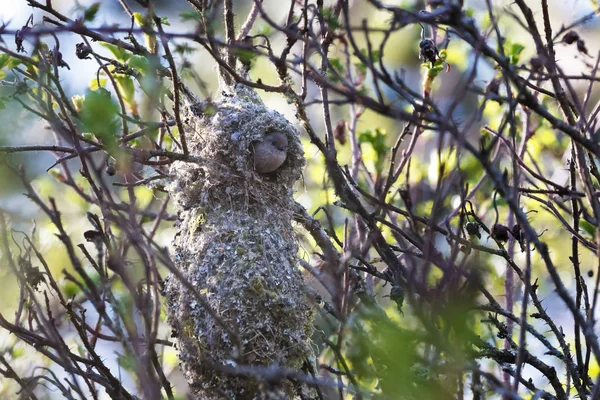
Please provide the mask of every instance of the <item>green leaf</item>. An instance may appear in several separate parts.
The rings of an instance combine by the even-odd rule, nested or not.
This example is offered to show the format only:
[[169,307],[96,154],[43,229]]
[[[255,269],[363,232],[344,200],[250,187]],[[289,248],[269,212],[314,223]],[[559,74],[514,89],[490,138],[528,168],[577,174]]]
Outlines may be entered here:
[[[334,57],[329,60],[331,64],[332,69],[334,69],[339,75],[344,76],[345,72],[345,69],[343,64],[339,57]],[[334,73],[330,70],[329,69],[328,74],[331,80],[335,82],[339,81],[340,79],[337,74]]]
[[82,135],[84,138],[92,141],[96,141],[97,138],[91,133],[87,132],[84,132]]
[[511,47],[511,54],[519,55],[523,50],[524,48],[524,46],[518,43],[513,43]]
[[359,144],[367,143],[371,143],[373,134],[371,130],[366,130],[359,134]]
[[369,55],[368,50],[363,48],[360,51],[362,55],[365,59],[369,59],[374,63],[379,61],[380,59],[380,51],[378,50],[372,50],[371,53],[371,57],[369,57]]
[[360,74],[364,75],[367,73],[367,69],[368,69],[367,65],[361,62],[359,62],[354,64]]
[[96,91],[100,88],[103,88],[105,85],[107,81],[107,79],[105,78],[100,78],[98,79],[93,79],[88,86],[91,91]]
[[273,31],[272,27],[270,25],[266,25],[265,23],[265,25],[261,27],[258,31],[259,36],[260,35],[269,36]]
[[327,23],[330,30],[336,30],[340,25],[337,18],[332,10],[327,8],[323,8],[319,11],[321,11],[323,16]]
[[108,43],[100,43],[100,45],[108,49],[118,61],[125,62],[127,62],[130,58],[132,54],[130,52],[112,44]]
[[0,69],[4,68],[8,63],[11,57],[7,54],[0,54]]
[[154,98],[157,99],[163,96],[167,93],[167,89],[164,85],[162,81],[152,74],[148,74],[143,76],[140,82],[140,85],[143,91],[147,93]]
[[387,146],[386,141],[387,132],[384,129],[376,128],[374,133],[370,130],[363,131],[359,136],[359,144],[368,143],[371,145],[376,154],[375,162],[375,166],[378,173],[382,172],[385,159],[386,155],[390,148]]
[[65,281],[62,287],[62,289],[66,298],[69,299],[74,297],[81,292],[81,289],[74,283],[70,281]]
[[332,66],[335,70],[341,74],[344,73],[344,67],[342,62],[339,57],[335,57],[330,59],[330,62]]
[[431,78],[435,78],[443,69],[444,68],[440,65],[437,65],[437,62],[433,67],[429,68],[428,75]]
[[141,27],[143,27],[144,26],[146,22],[146,18],[140,13],[138,12],[134,12],[133,15],[134,21]]
[[373,62],[377,62],[381,59],[380,50],[374,50],[370,53],[372,54],[372,58]]
[[119,74],[115,74],[115,78],[120,94],[127,103],[131,103],[134,99],[135,95],[135,87],[133,81],[133,79],[129,76]]
[[81,357],[86,357],[88,354],[86,348],[82,344],[78,343],[77,345],[77,349],[78,353]]
[[386,139],[387,133],[384,129],[376,128],[375,133],[375,138],[372,144],[377,153],[381,154],[386,153],[389,149],[389,148],[386,144]]
[[580,219],[579,224],[580,222],[580,227],[584,232],[588,233],[591,237],[595,237],[595,233],[596,227],[588,222],[582,219]]
[[6,68],[11,69],[23,63],[18,59],[13,57],[12,57],[7,54],[0,54],[0,69]]
[[[379,61],[381,56],[379,50],[373,50],[371,53],[371,57],[369,57],[368,50],[363,48],[360,52],[364,59],[370,60],[373,64]],[[354,64],[357,69],[359,73],[363,75],[367,73],[368,68],[368,64],[363,62],[359,58],[359,61],[355,63]]]
[[85,100],[85,96],[75,95],[73,96],[72,96],[71,100],[75,109],[78,113],[79,112],[83,109],[83,105]]
[[256,53],[252,50],[246,49],[236,48],[238,49],[233,49],[233,53],[243,64],[247,64],[252,62],[256,57]]
[[192,54],[195,50],[194,48],[190,46],[186,43],[181,43],[183,44],[177,44],[174,51],[179,54],[183,55],[188,54]]
[[180,17],[182,22],[186,22],[190,21],[201,22],[202,20],[202,15],[200,12],[193,10],[195,11],[186,11],[179,14]]
[[514,43],[507,41],[505,44],[504,49],[505,47],[505,53],[509,60],[509,61],[512,65],[516,65],[519,62],[520,56],[525,47],[519,43]]
[[89,7],[85,9],[83,19],[84,17],[84,21],[92,21],[94,20],[96,16],[100,6],[100,2],[95,2],[97,3],[94,3]]
[[86,95],[80,115],[80,119],[83,124],[86,131],[92,133],[102,141],[106,145],[110,148],[111,146],[116,145],[116,138],[118,130],[118,106],[111,97],[109,92],[103,89],[95,91],[89,91]]
[[136,55],[132,55],[128,62],[127,63],[130,67],[138,71],[144,75],[148,73],[150,69],[150,64],[149,60],[145,57]]
[[17,359],[23,356],[25,353],[24,349],[21,347],[13,347],[11,350],[11,356],[13,359]]
[[138,366],[136,357],[135,357],[130,354],[125,355],[119,354],[117,351],[118,356],[117,361],[118,359],[118,365],[122,368],[127,371],[132,372],[136,371],[136,370]]

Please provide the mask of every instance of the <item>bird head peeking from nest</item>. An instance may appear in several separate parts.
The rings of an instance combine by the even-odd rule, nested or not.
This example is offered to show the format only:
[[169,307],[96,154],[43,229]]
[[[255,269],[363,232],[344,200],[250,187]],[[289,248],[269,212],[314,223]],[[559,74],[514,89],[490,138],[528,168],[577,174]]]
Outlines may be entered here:
[[288,140],[286,135],[280,132],[272,132],[265,135],[261,141],[254,141],[252,145],[254,157],[254,169],[259,173],[268,173],[276,171],[285,162],[287,155],[287,150]]

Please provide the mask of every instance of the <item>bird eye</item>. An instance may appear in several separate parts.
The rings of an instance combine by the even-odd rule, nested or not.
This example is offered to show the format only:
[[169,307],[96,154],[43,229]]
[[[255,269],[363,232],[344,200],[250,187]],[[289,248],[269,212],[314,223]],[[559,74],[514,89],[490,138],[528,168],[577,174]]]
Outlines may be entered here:
[[274,146],[276,146],[277,142],[276,144],[276,141],[272,141],[271,144]]

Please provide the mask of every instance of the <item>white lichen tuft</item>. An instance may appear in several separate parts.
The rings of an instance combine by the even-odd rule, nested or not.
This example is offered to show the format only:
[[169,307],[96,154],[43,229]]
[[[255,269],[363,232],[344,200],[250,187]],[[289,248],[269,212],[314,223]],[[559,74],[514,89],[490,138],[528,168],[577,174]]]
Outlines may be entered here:
[[[208,161],[204,163],[175,162],[171,169],[174,179],[169,188],[179,214],[178,231],[174,244],[174,258],[178,268],[210,306],[221,322],[216,321],[202,304],[174,276],[167,280],[168,318],[177,339],[182,368],[191,387],[203,399],[251,399],[265,397],[294,398],[294,387],[288,380],[268,387],[255,379],[222,373],[238,365],[279,366],[298,370],[311,354],[309,340],[312,330],[312,312],[303,290],[302,276],[296,262],[298,249],[292,224],[293,185],[300,177],[305,161],[297,130],[280,114],[267,108],[252,89],[237,86],[223,91],[217,100],[193,105],[186,109],[185,123],[190,153]],[[267,175],[256,174],[252,164],[251,143],[272,131],[282,132],[288,137],[288,155],[284,164],[276,171]],[[230,332],[235,332],[242,347],[240,352]]]

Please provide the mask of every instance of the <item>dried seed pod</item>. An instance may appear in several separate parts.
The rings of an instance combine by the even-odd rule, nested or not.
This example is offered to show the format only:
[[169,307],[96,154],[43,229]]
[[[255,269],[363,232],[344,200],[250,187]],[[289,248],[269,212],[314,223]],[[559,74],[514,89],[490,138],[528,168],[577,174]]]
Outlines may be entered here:
[[500,79],[496,79],[498,78],[491,80],[488,84],[486,88],[486,92],[496,94],[498,94],[501,82]]
[[31,264],[29,260],[23,257],[19,257],[19,264],[21,271],[25,277],[26,281],[36,290],[41,282],[44,282],[44,274],[40,271],[39,267],[35,267]]
[[511,232],[513,236],[517,241],[521,242],[521,228],[519,224],[515,224],[512,229]]
[[510,230],[507,226],[500,224],[496,223],[492,228],[491,233],[491,237],[496,240],[500,242],[507,242],[509,238],[509,234]]
[[519,224],[515,224],[512,229],[511,232],[516,241],[519,243],[522,252],[524,252],[526,248],[525,247],[524,236],[523,238],[521,227]]
[[56,65],[59,67],[66,68],[70,71],[70,66],[64,61],[62,53],[59,51],[53,52],[55,51],[51,50],[48,55],[48,63],[53,63],[56,59]]
[[535,57],[530,60],[531,67],[533,72],[539,72],[543,67],[544,63],[542,57]]
[[407,187],[406,189],[401,189],[400,188],[399,193],[406,206],[408,210],[411,210],[413,208],[413,204],[412,199],[410,195],[410,192]]
[[577,49],[579,52],[587,55],[588,53],[588,51],[584,41],[582,39],[578,39],[580,40],[577,40]]
[[22,29],[17,30],[15,34],[15,39],[16,51],[19,53],[24,53],[26,52],[23,46],[23,42],[26,35],[31,29],[33,26],[33,14],[31,14],[27,21],[21,28]]
[[479,225],[475,222],[468,222],[465,226],[467,233],[471,236],[475,236],[479,238],[480,239],[481,238],[481,234],[479,229]]
[[76,56],[80,59],[92,59],[89,55],[93,52],[92,48],[87,45],[83,42],[76,44]]
[[420,42],[420,53],[419,57],[423,60],[428,62],[435,63],[439,54],[439,52],[433,41],[429,39],[425,39]]
[[398,310],[401,314],[403,313],[402,308],[405,298],[405,291],[403,287],[399,285],[393,285],[390,291],[390,296],[389,294],[390,299],[394,301],[396,304]]
[[106,168],[105,170],[106,174],[110,176],[114,176],[116,174],[116,170],[114,166],[109,164]]
[[492,80],[487,84],[485,94],[486,92],[486,98],[489,98],[495,101],[499,104],[502,104],[502,100],[500,99],[499,92],[501,83],[500,79],[497,78]]
[[567,44],[571,44],[578,40],[579,40],[579,35],[574,31],[568,31],[563,37],[563,42],[565,42]]
[[286,39],[288,47],[290,47],[294,45],[297,41],[301,34],[301,30],[297,22],[293,22],[284,27],[290,32],[286,32],[287,37]]
[[93,242],[102,241],[103,239],[102,233],[98,231],[94,230],[89,230],[84,232],[84,238],[85,238],[87,242]]
[[346,142],[346,123],[343,119],[336,124],[336,125],[334,129],[334,138],[341,144],[339,145],[344,145]]

